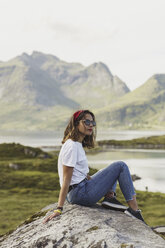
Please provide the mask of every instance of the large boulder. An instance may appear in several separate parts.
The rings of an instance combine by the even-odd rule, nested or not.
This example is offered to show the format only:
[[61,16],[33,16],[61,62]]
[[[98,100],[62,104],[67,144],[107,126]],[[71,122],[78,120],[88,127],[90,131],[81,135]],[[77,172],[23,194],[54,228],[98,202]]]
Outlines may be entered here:
[[155,248],[161,248],[165,247],[165,240],[151,230],[151,228],[139,220],[133,219],[123,213],[102,208],[99,204],[89,208],[82,206],[65,204],[64,211],[62,215],[53,219],[45,224],[43,224],[45,210],[48,210],[46,216],[52,212],[51,208],[56,208],[57,204],[53,204],[41,210],[41,212],[35,215],[20,226],[12,233],[5,237],[1,237],[0,247],[7,248],[27,248],[25,247],[36,248],[54,248],[58,247],[63,248],[85,248],[89,247],[94,248],[125,248],[146,248],[150,247]]

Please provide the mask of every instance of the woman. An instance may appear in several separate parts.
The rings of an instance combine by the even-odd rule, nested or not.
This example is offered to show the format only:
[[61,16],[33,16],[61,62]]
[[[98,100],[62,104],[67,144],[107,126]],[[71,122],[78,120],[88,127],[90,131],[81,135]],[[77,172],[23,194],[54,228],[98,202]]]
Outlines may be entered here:
[[[92,148],[94,145],[96,134],[96,123],[94,114],[88,110],[79,110],[73,114],[64,133],[63,144],[59,154],[58,163],[58,170],[61,188],[59,196],[58,205],[57,209],[49,216],[44,221],[44,223],[61,214],[62,214],[65,199],[72,204],[77,204],[86,206],[90,206],[96,203],[104,196],[102,203],[103,206],[110,209],[123,211],[127,214],[144,222],[144,220],[137,205],[136,196],[128,166],[122,161],[115,162],[104,169],[101,170],[92,176],[88,175],[89,171],[87,159],[83,147]],[[117,200],[115,191],[116,189],[117,180],[118,180],[122,192],[127,202],[129,207],[124,206]]]

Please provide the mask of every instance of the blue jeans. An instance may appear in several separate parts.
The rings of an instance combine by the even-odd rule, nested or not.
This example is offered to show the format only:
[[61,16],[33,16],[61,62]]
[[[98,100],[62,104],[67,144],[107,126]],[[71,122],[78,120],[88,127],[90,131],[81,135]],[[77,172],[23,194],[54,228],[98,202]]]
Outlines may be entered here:
[[111,191],[115,192],[116,188],[117,180],[118,180],[121,190],[126,200],[127,201],[132,200],[134,195],[136,195],[134,189],[130,172],[127,165],[122,161],[118,161],[113,163],[107,167],[101,170],[94,174],[90,180],[85,180],[78,184],[78,186],[71,190],[67,195],[67,201],[72,204],[84,205],[85,206],[90,206],[94,204],[100,200],[107,192]]

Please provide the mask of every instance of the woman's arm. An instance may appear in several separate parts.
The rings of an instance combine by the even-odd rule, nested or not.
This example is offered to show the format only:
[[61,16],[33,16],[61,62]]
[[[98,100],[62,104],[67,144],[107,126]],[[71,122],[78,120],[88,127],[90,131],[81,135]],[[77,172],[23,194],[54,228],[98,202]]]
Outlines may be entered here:
[[[69,187],[73,172],[73,167],[70,167],[63,165],[63,182],[62,187],[59,194],[58,207],[63,207]],[[60,215],[60,213],[58,212],[54,212],[54,213],[47,217],[43,222],[44,223],[45,223],[55,217]]]
[[60,191],[59,197],[58,204],[59,207],[63,207],[66,197],[66,196],[68,192],[69,187],[73,172],[73,167],[70,167],[63,165],[63,182],[62,187]]

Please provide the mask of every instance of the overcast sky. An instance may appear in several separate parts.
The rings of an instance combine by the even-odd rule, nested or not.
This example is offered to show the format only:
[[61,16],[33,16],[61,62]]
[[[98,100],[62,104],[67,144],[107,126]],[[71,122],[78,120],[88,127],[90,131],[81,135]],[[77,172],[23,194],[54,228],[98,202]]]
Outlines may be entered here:
[[107,64],[112,74],[120,77],[128,86],[132,90],[144,83],[151,76],[156,73],[165,73],[165,0],[0,0],[0,60],[5,61],[10,59],[25,52],[31,54],[33,50],[52,54],[68,62],[79,62],[86,66],[96,62],[102,61],[103,63]]

